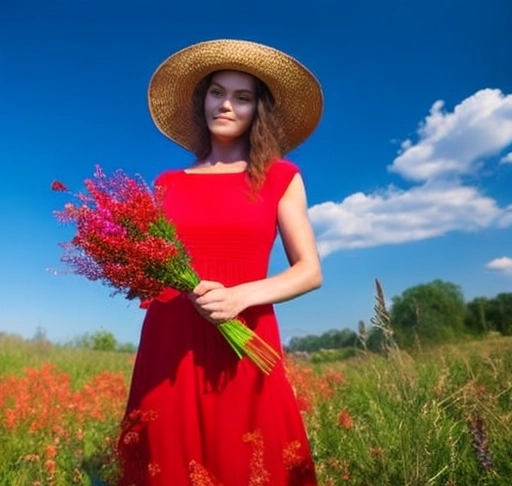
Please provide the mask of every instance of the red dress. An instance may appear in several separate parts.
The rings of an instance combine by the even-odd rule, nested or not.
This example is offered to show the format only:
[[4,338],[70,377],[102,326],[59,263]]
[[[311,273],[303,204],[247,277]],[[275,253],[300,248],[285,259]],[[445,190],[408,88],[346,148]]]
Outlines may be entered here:
[[[119,445],[123,474],[119,486],[313,486],[317,484],[304,424],[282,362],[267,376],[248,360],[238,358],[215,326],[201,317],[186,296],[170,290],[150,303],[143,325],[139,349],[134,369],[127,410]],[[219,281],[228,286],[266,278],[271,250],[277,233],[277,207],[280,199],[298,169],[293,163],[282,160],[271,165],[264,186],[252,195],[246,173],[187,173],[183,171],[169,171],[158,177],[157,184],[166,187],[165,211],[177,227],[178,233],[192,257],[192,264],[202,279]],[[282,351],[273,305],[260,305],[248,309],[241,314],[247,324],[277,350]]]

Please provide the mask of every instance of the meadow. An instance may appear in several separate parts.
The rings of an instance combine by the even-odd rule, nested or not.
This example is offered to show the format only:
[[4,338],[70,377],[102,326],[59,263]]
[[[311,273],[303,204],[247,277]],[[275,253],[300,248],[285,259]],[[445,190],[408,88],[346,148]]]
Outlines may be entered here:
[[[511,485],[512,478],[512,337],[493,337],[482,340],[441,347],[411,355],[399,350],[384,356],[361,351],[351,358],[338,361],[316,359],[314,364],[309,360],[288,356],[286,364],[307,425],[321,486],[440,486]],[[115,473],[115,441],[125,402],[133,360],[133,354],[60,347],[43,340],[27,341],[16,336],[0,334],[0,486],[40,486],[107,485]]]

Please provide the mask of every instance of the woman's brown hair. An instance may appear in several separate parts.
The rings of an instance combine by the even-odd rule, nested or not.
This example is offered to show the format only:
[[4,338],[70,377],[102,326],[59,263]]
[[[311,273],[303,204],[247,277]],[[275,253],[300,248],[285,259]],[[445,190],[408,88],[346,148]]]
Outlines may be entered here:
[[[284,155],[282,147],[283,134],[274,114],[274,99],[270,91],[262,81],[255,77],[257,106],[253,122],[248,134],[249,150],[248,165],[247,170],[252,188],[254,191],[260,188],[264,182],[267,170],[271,163]],[[197,131],[197,135],[195,155],[201,160],[206,158],[211,153],[211,140],[204,113],[204,100],[212,78],[215,73],[211,73],[198,83],[193,96],[193,118]]]

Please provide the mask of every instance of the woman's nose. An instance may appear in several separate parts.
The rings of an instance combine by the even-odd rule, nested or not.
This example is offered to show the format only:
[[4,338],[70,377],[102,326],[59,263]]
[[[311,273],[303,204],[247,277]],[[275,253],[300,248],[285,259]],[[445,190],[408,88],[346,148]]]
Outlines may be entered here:
[[226,111],[230,111],[232,110],[232,106],[230,100],[227,98],[221,103],[220,108],[221,110]]

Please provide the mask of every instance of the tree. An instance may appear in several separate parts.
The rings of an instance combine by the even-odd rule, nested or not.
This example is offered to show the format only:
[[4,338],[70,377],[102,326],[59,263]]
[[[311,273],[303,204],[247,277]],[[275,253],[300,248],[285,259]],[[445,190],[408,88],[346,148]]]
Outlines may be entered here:
[[477,297],[467,304],[467,310],[465,322],[468,329],[475,333],[482,334],[492,331],[496,331],[503,335],[512,335],[512,293],[499,293],[495,298]]
[[128,342],[126,343],[119,343],[116,348],[116,351],[126,353],[134,353],[137,351],[137,347],[132,343]]
[[481,335],[491,331],[489,324],[487,315],[488,313],[489,299],[482,297],[478,297],[467,303],[466,309],[465,326],[472,334]]
[[499,293],[494,299],[490,299],[486,308],[486,318],[489,323],[491,329],[495,330],[504,335],[512,335],[512,293]]
[[348,329],[331,329],[319,335],[309,335],[302,337],[293,337],[289,342],[285,349],[289,352],[303,351],[310,352],[318,351],[321,349],[338,349],[356,346],[358,342],[357,334],[353,331]]
[[102,329],[97,331],[91,336],[92,342],[92,349],[100,351],[114,351],[117,346],[117,342],[115,337],[112,333]]
[[466,313],[466,307],[462,291],[459,286],[452,283],[439,280],[433,282],[412,287],[403,292],[401,296],[394,297],[391,309],[391,325],[395,331],[397,344],[401,347],[410,348],[416,347],[418,342],[422,345],[429,345],[452,341],[460,338],[465,333],[464,321]]

